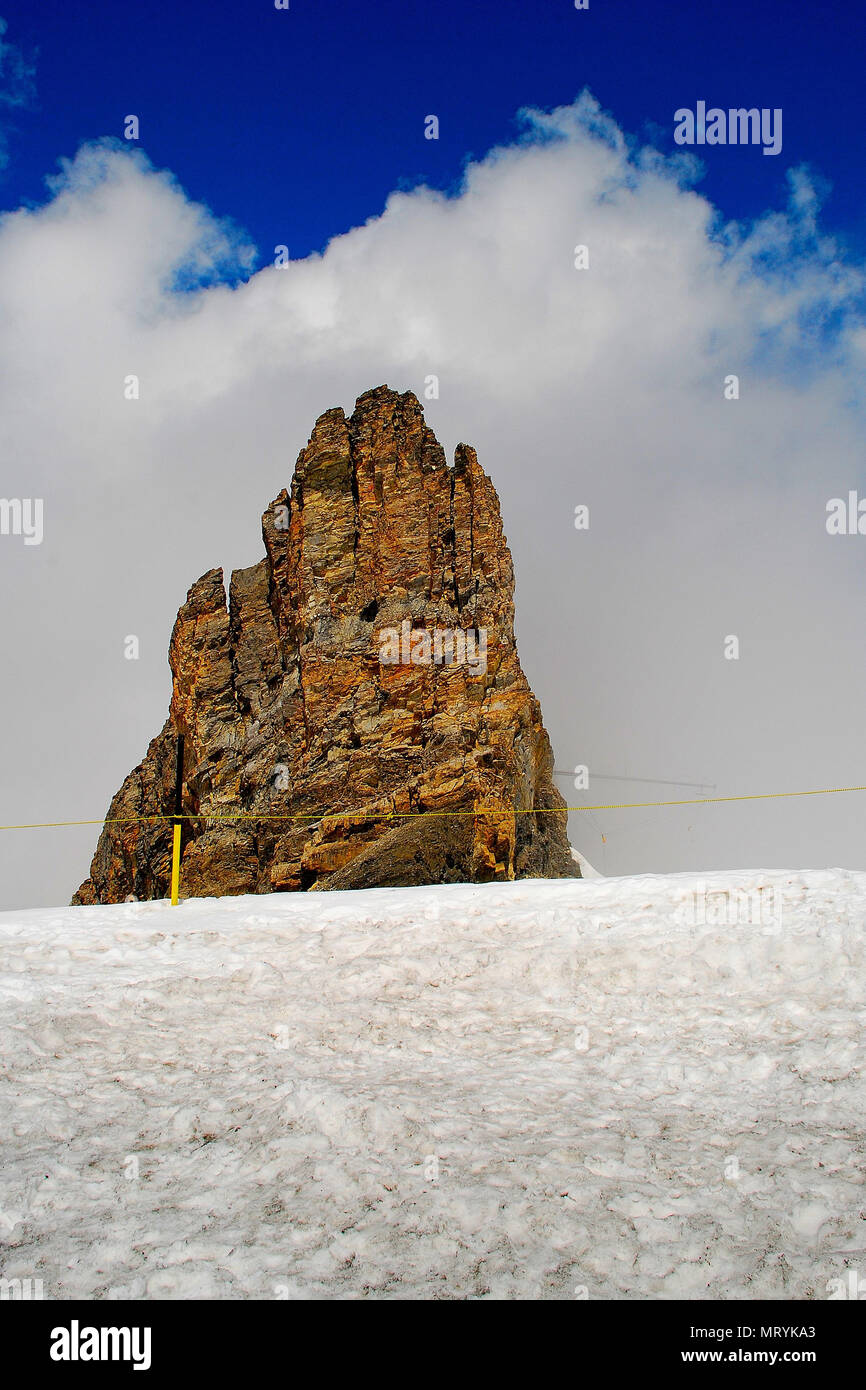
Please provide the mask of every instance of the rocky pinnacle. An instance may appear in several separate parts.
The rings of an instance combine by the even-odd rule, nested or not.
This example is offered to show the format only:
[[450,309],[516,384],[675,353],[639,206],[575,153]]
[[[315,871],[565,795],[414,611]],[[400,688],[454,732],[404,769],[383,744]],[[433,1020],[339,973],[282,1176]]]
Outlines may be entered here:
[[495,491],[469,446],[459,445],[450,468],[415,396],[381,387],[361,395],[349,419],[339,407],[322,414],[298,459],[290,490],[281,492],[261,519],[266,556],[253,567],[233,572],[227,597],[221,569],[209,571],[193,585],[178,613],[168,653],[173,685],[168,721],[112,800],[87,879],[72,901],[79,904],[166,897],[169,885],[177,735],[185,735],[181,895],[206,896],[576,875],[567,840],[565,804],[553,785],[551,749],[539,708],[519,664],[514,637],[513,572]]

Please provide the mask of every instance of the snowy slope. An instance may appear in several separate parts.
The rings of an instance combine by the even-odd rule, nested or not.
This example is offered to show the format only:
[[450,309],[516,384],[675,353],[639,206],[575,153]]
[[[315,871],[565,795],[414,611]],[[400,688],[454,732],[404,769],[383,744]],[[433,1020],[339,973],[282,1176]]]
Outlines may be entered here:
[[579,867],[583,877],[587,879],[593,879],[603,877],[589,862],[586,858],[579,850],[572,846],[571,851],[572,857]]
[[3,1018],[0,1093],[0,1276],[42,1278],[46,1297],[827,1298],[829,1280],[866,1265],[864,1026],[866,1019],[866,873],[812,872],[712,874],[706,896],[693,875],[240,898],[0,914],[0,1008]]

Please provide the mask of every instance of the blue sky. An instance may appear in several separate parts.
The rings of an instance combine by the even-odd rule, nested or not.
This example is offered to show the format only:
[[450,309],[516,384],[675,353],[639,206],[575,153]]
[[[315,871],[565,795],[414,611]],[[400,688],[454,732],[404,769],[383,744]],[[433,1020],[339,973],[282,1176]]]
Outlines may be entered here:
[[[728,217],[749,218],[784,201],[784,169],[804,162],[831,185],[824,219],[858,251],[866,245],[862,94],[866,30],[863,6],[849,1],[828,7],[804,0],[730,0],[724,4],[590,0],[590,10],[577,12],[570,0],[378,0],[369,5],[337,0],[292,0],[289,12],[277,11],[265,0],[191,0],[125,5],[114,0],[92,0],[84,7],[57,0],[5,2],[6,38],[35,60],[35,94],[31,103],[6,111],[8,165],[0,183],[0,206],[6,209],[46,199],[44,177],[85,141],[121,133],[125,114],[141,116],[141,145],[155,166],[172,170],[191,198],[240,223],[268,261],[274,245],[285,242],[294,258],[325,247],[330,238],[380,213],[390,191],[422,182],[447,190],[459,181],[465,161],[514,138],[519,107],[569,104],[586,85],[626,132],[671,152],[674,110],[697,101],[784,109],[784,146],[778,159],[724,147],[704,151],[702,191]],[[433,112],[441,118],[439,142],[423,139],[423,117]]]

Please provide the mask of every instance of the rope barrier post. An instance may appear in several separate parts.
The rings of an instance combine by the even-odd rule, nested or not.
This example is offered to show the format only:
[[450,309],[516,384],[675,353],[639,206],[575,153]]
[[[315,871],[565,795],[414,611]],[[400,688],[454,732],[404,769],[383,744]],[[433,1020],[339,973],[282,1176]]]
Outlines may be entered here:
[[179,899],[179,883],[182,816],[182,799],[184,736],[179,734],[177,742],[176,775],[175,792],[175,814],[173,820],[173,842],[171,888],[171,906],[177,906]]

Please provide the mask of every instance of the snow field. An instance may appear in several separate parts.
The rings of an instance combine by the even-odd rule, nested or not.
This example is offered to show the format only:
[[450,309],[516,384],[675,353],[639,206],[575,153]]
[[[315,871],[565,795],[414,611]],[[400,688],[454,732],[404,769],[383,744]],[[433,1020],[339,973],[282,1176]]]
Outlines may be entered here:
[[0,1277],[43,1279],[45,1298],[459,1298],[826,1299],[832,1280],[866,1268],[864,1025],[866,1021],[866,874],[835,870],[663,876],[198,900],[0,913],[0,1116]]

